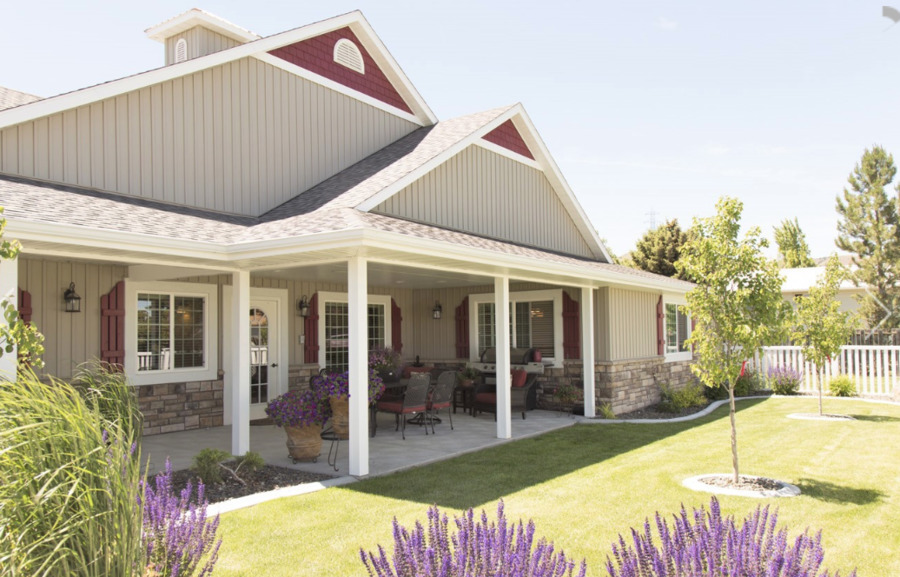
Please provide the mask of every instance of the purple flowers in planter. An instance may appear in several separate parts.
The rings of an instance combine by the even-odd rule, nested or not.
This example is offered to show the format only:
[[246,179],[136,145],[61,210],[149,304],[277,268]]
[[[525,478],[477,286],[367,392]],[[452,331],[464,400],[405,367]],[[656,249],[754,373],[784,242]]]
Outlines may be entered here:
[[[312,389],[316,391],[327,403],[329,398],[344,397],[349,398],[349,373],[345,371],[342,373],[337,373],[316,377],[312,383]],[[368,371],[368,389],[369,403],[372,404],[380,397],[384,390],[383,380],[371,365]]]
[[204,496],[204,484],[198,483],[196,501],[191,500],[193,488],[190,481],[178,497],[172,492],[172,466],[167,458],[165,471],[155,477],[154,486],[146,485],[144,495],[142,540],[146,548],[147,573],[161,577],[202,577],[210,575],[216,562],[221,540],[216,541],[215,536],[219,522],[218,516],[211,520],[207,520],[207,502]]
[[[377,553],[360,550],[360,557],[372,577],[571,577],[576,563],[567,558],[563,551],[556,552],[552,544],[541,538],[535,545],[533,522],[509,525],[505,516],[501,500],[498,504],[496,523],[490,523],[484,510],[478,522],[471,508],[461,517],[454,518],[455,530],[451,536],[447,515],[441,515],[436,506],[428,509],[428,530],[417,522],[412,532],[401,526],[395,518],[393,523],[394,547],[392,558],[388,559],[385,549],[379,545]],[[584,577],[586,568],[583,560],[577,577]]]
[[733,517],[722,518],[718,500],[713,496],[708,513],[701,507],[689,515],[683,508],[671,527],[657,512],[656,519],[657,537],[654,538],[649,520],[645,521],[642,533],[632,528],[632,545],[620,535],[618,544],[613,544],[613,559],[607,558],[607,569],[611,577],[828,577],[829,571],[818,572],[824,557],[820,532],[812,538],[806,531],[791,542],[784,527],[776,532],[777,512],[769,513],[769,507],[760,506],[738,526]]
[[308,425],[323,425],[330,415],[330,409],[325,398],[317,390],[298,391],[292,390],[271,400],[266,407],[266,413],[278,427],[296,427]]

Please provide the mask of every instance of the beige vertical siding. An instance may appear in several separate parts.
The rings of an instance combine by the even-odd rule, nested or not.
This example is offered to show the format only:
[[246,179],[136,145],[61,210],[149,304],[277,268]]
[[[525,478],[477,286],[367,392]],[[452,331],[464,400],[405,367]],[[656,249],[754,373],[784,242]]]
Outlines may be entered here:
[[609,305],[610,297],[609,293],[610,287],[601,287],[595,291],[595,357],[597,361],[607,361],[611,360],[611,352],[610,345],[612,338],[610,331],[610,316]]
[[[128,268],[114,265],[41,259],[23,256],[19,261],[19,287],[32,293],[32,322],[45,337],[44,372],[63,379],[70,378],[76,365],[100,356],[100,297],[110,291],[126,274]],[[76,291],[81,298],[81,313],[64,313],[63,294],[71,281],[76,283]]]
[[258,216],[416,129],[415,124],[251,58],[247,58],[0,131],[0,172],[50,180],[226,212]]
[[192,59],[224,50],[236,46],[242,43],[201,26],[197,26],[166,39],[165,44],[165,62],[167,66],[175,63],[175,45],[182,37],[187,42],[187,59]]
[[374,211],[408,219],[565,253],[588,257],[592,256],[590,249],[544,175],[541,171],[480,147],[472,145],[377,207]]
[[659,294],[610,287],[600,289],[599,294],[598,319],[601,330],[601,338],[608,338],[608,343],[598,346],[598,360],[621,360],[657,356],[657,337],[656,310]]

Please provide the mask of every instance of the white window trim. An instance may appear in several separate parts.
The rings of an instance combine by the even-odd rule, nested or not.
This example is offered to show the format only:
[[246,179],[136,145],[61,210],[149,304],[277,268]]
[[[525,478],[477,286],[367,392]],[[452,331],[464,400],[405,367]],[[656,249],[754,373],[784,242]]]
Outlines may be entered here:
[[[321,368],[325,368],[325,306],[327,302],[336,303],[348,303],[348,297],[346,293],[323,292],[319,292],[317,298],[318,327],[319,343],[318,363]],[[391,301],[392,297],[388,295],[374,295],[368,294],[367,299],[367,305],[383,305],[385,313],[385,347],[390,347],[392,343],[392,305]]]
[[[563,345],[563,330],[562,289],[549,289],[545,290],[510,292],[510,302],[554,301],[554,350],[551,356],[548,351],[541,351],[544,362],[552,362],[553,366],[560,367],[564,358]],[[494,293],[469,294],[469,325],[470,361],[479,362],[479,351],[477,311],[478,303],[494,303]]]
[[[143,282],[125,280],[126,311],[125,318],[125,372],[133,385],[147,385],[169,383],[177,383],[202,380],[216,380],[218,376],[218,348],[217,344],[218,324],[218,289],[216,285],[209,284],[166,282]],[[137,293],[160,293],[191,297],[201,297],[205,299],[204,322],[204,367],[199,368],[170,369],[146,372],[137,370]]]
[[[686,300],[683,296],[663,295],[663,327],[664,349],[665,362],[691,361],[693,357],[692,350],[682,352],[670,353],[666,352],[668,349],[666,326],[666,309],[668,304],[672,304],[680,307],[687,304]],[[687,318],[687,329],[688,333],[687,337],[690,339],[692,327],[691,328],[692,320],[691,316],[686,314]]]

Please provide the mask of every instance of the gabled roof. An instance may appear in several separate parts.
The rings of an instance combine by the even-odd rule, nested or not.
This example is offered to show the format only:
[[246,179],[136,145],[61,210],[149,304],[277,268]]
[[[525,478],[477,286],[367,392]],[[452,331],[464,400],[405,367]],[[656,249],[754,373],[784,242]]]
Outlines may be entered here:
[[40,100],[42,99],[40,97],[0,86],[0,110],[2,110],[19,106]]
[[[0,110],[0,128],[24,122],[101,100],[248,57],[254,57],[272,64],[276,59],[268,55],[270,51],[344,27],[350,27],[413,111],[413,115],[408,115],[398,110],[394,112],[423,126],[433,124],[437,121],[436,117],[398,64],[376,34],[361,12],[355,11],[346,14],[276,34],[197,58],[41,100],[6,110]],[[350,94],[359,99],[377,105],[371,98],[310,72],[304,72],[304,76],[330,88]],[[288,66],[287,70],[299,75],[301,70]]]
[[260,36],[213,14],[197,8],[196,7],[144,31],[150,39],[163,42],[166,38],[194,27],[198,25],[202,25],[223,35],[241,42],[248,42],[260,39]]

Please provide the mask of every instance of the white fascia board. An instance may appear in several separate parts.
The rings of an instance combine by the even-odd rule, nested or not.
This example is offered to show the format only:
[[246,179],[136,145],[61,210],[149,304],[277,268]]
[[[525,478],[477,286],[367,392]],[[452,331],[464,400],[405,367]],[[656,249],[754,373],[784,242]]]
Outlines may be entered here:
[[212,30],[237,41],[244,42],[250,42],[262,38],[256,34],[219,17],[199,9],[194,8],[178,16],[145,30],[149,39],[164,43],[166,38],[182,32],[198,25],[203,25]]
[[368,105],[406,120],[419,126],[425,126],[421,118],[393,106],[363,93],[296,65],[267,53],[262,53],[252,56],[262,62],[308,80],[312,82],[360,101]]
[[469,146],[477,142],[486,134],[510,118],[515,113],[512,107],[494,119],[423,164],[374,195],[359,204],[355,208],[363,212],[369,212],[386,200],[394,195],[423,176],[446,162],[451,158]]
[[[102,100],[172,79],[181,77],[239,59],[269,52],[274,49],[326,33],[365,20],[359,10],[340,16],[270,36],[215,53],[112,81],[8,109],[0,112],[0,129]],[[425,116],[419,119],[421,124],[433,123],[432,117]],[[344,93],[355,98],[356,92],[345,88]],[[403,89],[418,94],[414,87],[410,84]]]

